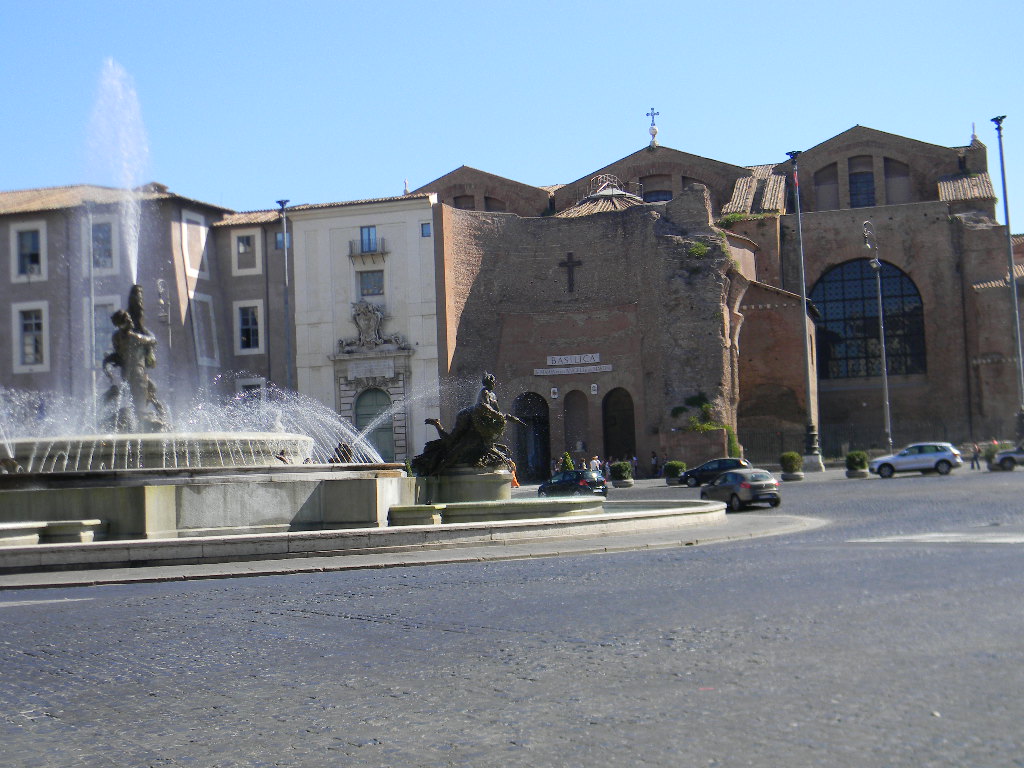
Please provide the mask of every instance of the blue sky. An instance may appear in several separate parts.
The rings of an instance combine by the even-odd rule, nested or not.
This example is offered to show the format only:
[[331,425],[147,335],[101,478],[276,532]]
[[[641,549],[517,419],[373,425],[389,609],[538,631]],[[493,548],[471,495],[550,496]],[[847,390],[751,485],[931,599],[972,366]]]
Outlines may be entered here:
[[973,124],[990,151],[990,170],[1001,198],[996,136],[990,117],[1007,114],[1004,135],[1013,230],[1024,233],[1024,62],[1018,47],[1024,12],[1011,0],[828,3],[816,2],[534,2],[359,2],[292,0],[288,2],[0,0],[5,36],[0,65],[7,98],[0,126],[0,190],[90,182],[117,185],[91,128],[106,61],[112,58],[133,81],[149,152],[139,179],[160,181],[180,194],[238,210],[272,208],[280,197],[297,204],[400,195],[405,178],[413,189],[465,164],[538,186],[572,181],[647,144],[650,107],[657,109],[661,144],[737,165],[780,162],[788,150],[809,148],[857,124],[949,147],[968,143]]

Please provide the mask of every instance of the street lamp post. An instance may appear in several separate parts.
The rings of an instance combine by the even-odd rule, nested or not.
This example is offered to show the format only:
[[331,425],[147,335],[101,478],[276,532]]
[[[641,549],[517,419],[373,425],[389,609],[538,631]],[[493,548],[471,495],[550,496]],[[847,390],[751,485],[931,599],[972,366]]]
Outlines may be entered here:
[[802,219],[798,175],[798,157],[800,151],[786,152],[792,161],[793,179],[796,197],[796,207],[798,231],[799,274],[804,363],[806,411],[806,419],[804,471],[824,471],[824,465],[821,458],[815,421],[815,415],[811,395],[811,359],[810,340],[807,331],[807,299],[804,251],[802,233]]
[[873,252],[874,257],[870,259],[869,263],[875,274],[879,325],[879,335],[883,392],[883,413],[886,444],[890,455],[893,451],[893,445],[891,425],[890,400],[888,385],[887,362],[883,300],[881,282],[881,263],[878,257],[878,250],[877,239],[871,221],[863,222],[863,232],[865,247]]
[[1019,305],[1013,255],[1012,232],[1010,223],[1004,155],[1003,147],[1002,124],[1006,116],[991,118],[997,129],[1004,208],[1004,214],[1007,238],[1008,280],[1011,294],[1013,334],[1016,347],[1017,366],[1018,410],[1016,428],[1018,440],[1024,438],[1024,356],[1022,352]]
[[291,327],[289,289],[289,269],[288,246],[289,245],[286,206],[289,200],[283,199],[275,201],[280,207],[283,229],[284,273],[283,287],[284,299],[283,303],[284,311],[285,353],[286,381],[288,390],[294,390],[292,375],[292,363],[290,327]]

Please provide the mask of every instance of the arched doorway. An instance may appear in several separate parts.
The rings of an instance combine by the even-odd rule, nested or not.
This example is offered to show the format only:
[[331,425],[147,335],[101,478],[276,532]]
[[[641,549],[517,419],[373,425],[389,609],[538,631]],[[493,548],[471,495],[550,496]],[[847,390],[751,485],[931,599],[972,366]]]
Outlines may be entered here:
[[605,457],[620,459],[631,458],[636,455],[636,446],[633,399],[628,391],[622,388],[615,388],[606,395],[602,404],[602,413]]
[[393,427],[392,420],[388,412],[391,406],[391,400],[387,393],[380,389],[366,389],[356,400],[354,411],[356,429],[361,433],[366,432],[365,437],[387,463],[395,460]]
[[586,455],[589,448],[588,443],[589,435],[587,405],[587,397],[580,390],[572,390],[564,396],[564,447],[576,461],[590,457]]
[[524,422],[527,426],[515,425],[514,435],[515,441],[513,453],[517,468],[517,477],[521,480],[543,480],[548,478],[550,473],[550,434],[548,405],[543,397],[535,393],[529,392],[520,395],[513,401],[512,414]]

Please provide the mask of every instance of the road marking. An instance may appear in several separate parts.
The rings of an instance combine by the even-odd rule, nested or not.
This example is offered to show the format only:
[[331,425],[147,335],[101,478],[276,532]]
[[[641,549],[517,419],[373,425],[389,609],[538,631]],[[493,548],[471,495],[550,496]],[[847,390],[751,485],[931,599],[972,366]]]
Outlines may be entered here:
[[19,601],[15,600],[9,601],[0,601],[0,608],[17,606],[22,607],[28,605],[37,605],[54,604],[76,602],[91,600],[96,598],[69,598],[65,599],[37,600],[29,600]]
[[849,540],[849,543],[893,543],[902,542],[925,543],[961,543],[984,544],[1024,544],[1024,533],[993,533],[932,533]]

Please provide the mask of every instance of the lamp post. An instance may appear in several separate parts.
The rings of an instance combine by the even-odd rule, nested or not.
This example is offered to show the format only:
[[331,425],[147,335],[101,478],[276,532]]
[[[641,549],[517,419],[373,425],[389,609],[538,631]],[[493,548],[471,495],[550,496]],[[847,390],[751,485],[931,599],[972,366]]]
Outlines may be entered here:
[[289,244],[286,209],[288,199],[276,200],[280,208],[283,227],[284,275],[283,285],[284,297],[283,305],[284,309],[285,351],[286,383],[289,390],[294,389],[292,375],[290,325],[291,327],[289,289],[289,269],[288,248]]
[[809,336],[807,332],[807,300],[804,252],[802,234],[802,219],[798,175],[798,158],[800,151],[786,152],[791,160],[795,193],[798,231],[799,274],[804,362],[806,408],[806,419],[804,471],[824,471],[824,467],[820,454],[815,418],[811,395],[811,353]]
[[991,118],[997,129],[1004,208],[1004,214],[1007,239],[1008,278],[1011,295],[1013,332],[1016,348],[1017,366],[1018,410],[1016,428],[1018,439],[1024,439],[1024,390],[1024,356],[1022,356],[1022,346],[1020,328],[1020,315],[1013,255],[1012,232],[1010,224],[1002,133],[1002,124],[1006,116]]
[[873,252],[874,257],[870,259],[869,263],[875,274],[879,325],[879,335],[883,392],[883,413],[886,444],[890,455],[893,451],[889,390],[888,385],[884,314],[881,281],[881,263],[877,256],[878,252],[877,239],[871,221],[870,220],[863,222],[863,234],[865,247]]

